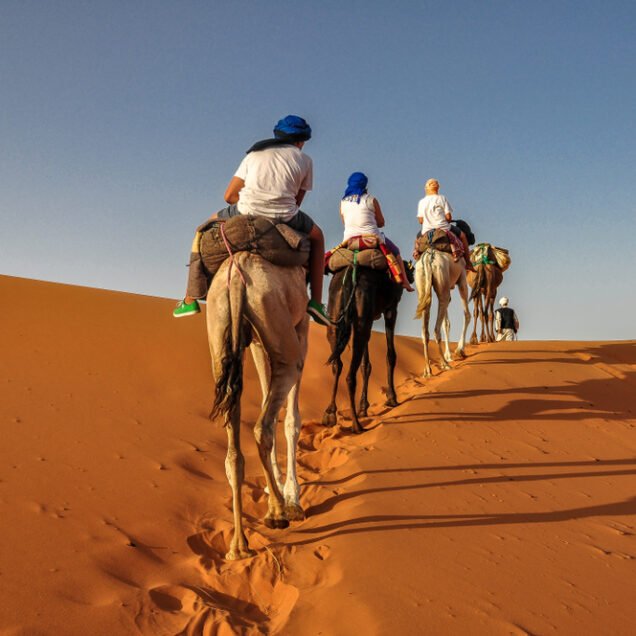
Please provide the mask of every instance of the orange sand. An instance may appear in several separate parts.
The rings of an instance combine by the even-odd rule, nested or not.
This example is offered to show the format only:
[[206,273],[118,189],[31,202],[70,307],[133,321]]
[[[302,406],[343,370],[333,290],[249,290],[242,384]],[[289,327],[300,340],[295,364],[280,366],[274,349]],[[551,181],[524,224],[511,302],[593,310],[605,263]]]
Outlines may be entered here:
[[[636,425],[636,343],[518,342],[468,348],[469,358],[451,371],[427,381],[415,379],[423,366],[418,340],[399,338],[398,396],[402,404],[391,411],[381,407],[385,372],[383,335],[373,334],[372,417],[364,423],[372,430],[354,438],[318,425],[331,383],[324,331],[313,327],[301,401],[304,424],[299,457],[303,504],[309,517],[284,531],[269,530],[260,522],[266,510],[262,475],[248,425],[243,436],[248,468],[244,496],[249,540],[259,553],[254,559],[229,564],[222,560],[231,530],[230,491],[224,475],[225,433],[220,425],[207,420],[213,389],[203,317],[174,321],[168,300],[5,277],[0,277],[2,298],[24,298],[16,315],[6,301],[0,321],[0,421],[3,429],[0,456],[0,634],[15,635],[76,635],[281,633],[294,635],[455,634],[633,634],[636,623]],[[250,362],[243,404],[246,422],[254,417],[261,396]],[[343,390],[340,406],[347,414]]]

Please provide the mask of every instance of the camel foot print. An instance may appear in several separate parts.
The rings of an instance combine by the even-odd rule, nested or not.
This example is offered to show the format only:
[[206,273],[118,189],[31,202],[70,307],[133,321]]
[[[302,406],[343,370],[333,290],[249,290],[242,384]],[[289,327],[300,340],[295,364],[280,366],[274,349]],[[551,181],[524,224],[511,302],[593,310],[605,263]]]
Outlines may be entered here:
[[229,561],[239,560],[249,558],[256,556],[256,551],[248,548],[240,548],[236,549],[231,549],[225,554],[225,559]]
[[265,517],[264,522],[265,526],[271,529],[284,529],[289,527],[289,520],[285,518],[281,518]]
[[296,504],[285,504],[285,514],[286,518],[290,521],[303,521],[305,518],[305,513],[303,509],[300,505]]
[[323,415],[322,422],[323,426],[330,427],[330,428],[336,425],[337,421],[337,416],[335,412],[333,413],[325,412]]

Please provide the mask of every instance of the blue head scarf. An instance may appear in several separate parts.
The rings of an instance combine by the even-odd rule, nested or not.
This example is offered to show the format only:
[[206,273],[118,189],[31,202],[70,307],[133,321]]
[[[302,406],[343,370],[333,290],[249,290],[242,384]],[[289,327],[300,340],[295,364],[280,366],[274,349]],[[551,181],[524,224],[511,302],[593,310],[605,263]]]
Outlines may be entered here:
[[343,199],[353,196],[357,196],[357,202],[359,203],[362,194],[366,193],[367,189],[368,179],[364,173],[359,172],[355,172],[348,178],[347,187],[344,194]]
[[273,147],[292,144],[297,142],[310,140],[311,136],[311,128],[303,118],[293,115],[289,115],[278,121],[274,129],[274,138],[259,141],[251,146],[247,153],[262,150]]
[[311,128],[303,118],[293,115],[289,115],[278,121],[274,129],[274,136],[279,139],[284,139],[295,142],[306,141],[311,138]]

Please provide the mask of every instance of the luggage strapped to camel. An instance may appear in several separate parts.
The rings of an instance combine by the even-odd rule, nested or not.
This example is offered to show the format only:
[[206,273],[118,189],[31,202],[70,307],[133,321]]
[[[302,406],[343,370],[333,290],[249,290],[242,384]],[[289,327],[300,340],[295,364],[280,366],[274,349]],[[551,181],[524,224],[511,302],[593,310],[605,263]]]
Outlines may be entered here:
[[334,273],[344,268],[353,265],[355,269],[359,266],[377,270],[387,270],[391,281],[401,285],[402,279],[399,263],[395,255],[389,250],[381,239],[375,235],[358,235],[350,238],[325,254],[325,273]]
[[498,247],[487,243],[479,243],[472,249],[470,256],[472,262],[474,266],[483,265],[495,265],[503,272],[507,270],[511,263],[511,258],[507,249]]
[[464,255],[464,250],[462,242],[452,231],[436,228],[423,233],[416,237],[414,248],[414,257],[419,258],[426,250],[431,248],[438,251],[451,254],[456,261]]
[[206,222],[197,229],[191,252],[190,267],[195,269],[196,275],[205,278],[207,287],[222,264],[235,253],[245,251],[259,255],[275,265],[291,267],[296,266],[307,266],[310,246],[308,235],[297,231],[282,222],[262,216],[238,215],[225,220],[215,220]]

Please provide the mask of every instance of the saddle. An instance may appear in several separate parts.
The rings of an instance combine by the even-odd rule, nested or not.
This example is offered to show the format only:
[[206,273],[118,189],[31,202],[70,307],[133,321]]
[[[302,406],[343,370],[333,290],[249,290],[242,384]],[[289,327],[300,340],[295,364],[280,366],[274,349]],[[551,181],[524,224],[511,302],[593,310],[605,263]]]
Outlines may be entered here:
[[416,237],[414,248],[414,254],[417,258],[428,249],[433,249],[453,255],[454,259],[456,260],[463,255],[463,246],[461,242],[452,232],[438,228],[426,232]]
[[334,273],[351,265],[356,264],[362,267],[367,267],[378,270],[386,270],[388,266],[386,258],[383,252],[380,248],[380,241],[378,237],[374,235],[360,235],[347,240],[325,254],[325,267],[326,273]]
[[198,249],[204,266],[212,278],[231,253],[245,251],[259,255],[273,264],[283,266],[303,266],[308,263],[310,246],[308,235],[297,231],[282,222],[276,221],[263,216],[239,215],[228,219],[209,222],[200,227],[197,232]]

